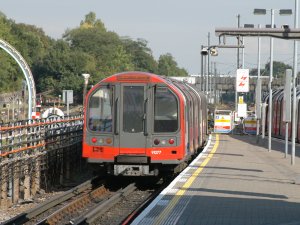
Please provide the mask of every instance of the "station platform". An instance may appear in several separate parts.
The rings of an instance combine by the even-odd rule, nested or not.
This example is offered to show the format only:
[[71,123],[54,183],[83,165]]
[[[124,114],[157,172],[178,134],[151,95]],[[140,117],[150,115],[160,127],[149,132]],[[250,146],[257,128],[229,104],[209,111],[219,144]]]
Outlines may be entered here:
[[159,196],[134,220],[132,224],[186,224],[209,225],[256,225],[260,224],[269,225],[300,225],[300,168],[299,145],[295,146],[297,154],[295,161],[295,165],[291,165],[291,157],[284,158],[284,142],[272,140],[272,151],[268,152],[267,145],[267,139],[261,140],[257,145],[255,136],[245,135],[227,135],[213,134],[204,150]]

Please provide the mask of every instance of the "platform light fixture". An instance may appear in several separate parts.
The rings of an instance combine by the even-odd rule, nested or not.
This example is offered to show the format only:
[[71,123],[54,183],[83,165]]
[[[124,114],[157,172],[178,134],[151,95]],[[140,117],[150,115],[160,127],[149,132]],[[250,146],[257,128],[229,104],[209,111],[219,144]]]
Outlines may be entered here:
[[257,15],[266,15],[266,9],[254,9],[254,14]]
[[244,28],[254,28],[254,24],[244,24]]
[[292,15],[292,9],[280,9],[279,12],[280,15],[283,16],[287,16]]

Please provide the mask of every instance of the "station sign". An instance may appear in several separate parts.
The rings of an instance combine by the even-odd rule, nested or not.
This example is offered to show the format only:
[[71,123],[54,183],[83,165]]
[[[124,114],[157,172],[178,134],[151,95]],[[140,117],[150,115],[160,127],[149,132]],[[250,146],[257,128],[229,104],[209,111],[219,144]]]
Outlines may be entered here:
[[63,102],[66,104],[73,104],[73,90],[63,90],[62,96],[63,98]]
[[243,96],[239,96],[239,104],[244,104],[244,97]]
[[249,92],[249,69],[237,69],[236,82],[236,92]]
[[247,116],[249,117],[245,118],[244,122],[245,132],[249,134],[256,134],[257,126],[257,122],[255,116]]
[[228,110],[217,110],[215,111],[214,120],[214,132],[217,133],[230,133],[232,130],[232,111]]
[[239,118],[243,117],[244,118],[248,117],[247,116],[247,104],[238,104],[238,112],[237,113]]

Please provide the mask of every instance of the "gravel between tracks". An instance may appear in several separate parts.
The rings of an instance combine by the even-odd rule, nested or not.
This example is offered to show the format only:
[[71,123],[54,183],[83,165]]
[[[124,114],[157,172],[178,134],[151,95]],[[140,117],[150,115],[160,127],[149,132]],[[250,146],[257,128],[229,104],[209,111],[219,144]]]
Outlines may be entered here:
[[42,193],[37,196],[31,201],[20,203],[13,206],[7,209],[0,209],[0,223],[1,223],[21,213],[31,209],[44,202],[54,197],[59,194],[63,193],[63,191],[54,191],[50,193]]
[[130,194],[122,199],[121,202],[120,202],[111,208],[94,222],[93,225],[99,225],[97,224],[106,225],[117,225],[121,224],[122,221],[127,218],[128,215],[133,211],[140,205],[151,195],[152,191],[142,191],[138,190],[140,191],[135,191]]

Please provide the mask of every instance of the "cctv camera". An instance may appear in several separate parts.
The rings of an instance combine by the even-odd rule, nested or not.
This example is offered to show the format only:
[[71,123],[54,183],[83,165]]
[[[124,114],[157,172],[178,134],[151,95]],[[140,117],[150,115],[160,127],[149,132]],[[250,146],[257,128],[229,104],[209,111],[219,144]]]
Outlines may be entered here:
[[289,25],[288,24],[284,24],[283,26],[282,24],[282,28],[286,30],[289,29]]
[[207,48],[203,48],[201,51],[201,55],[208,55],[208,49]]

